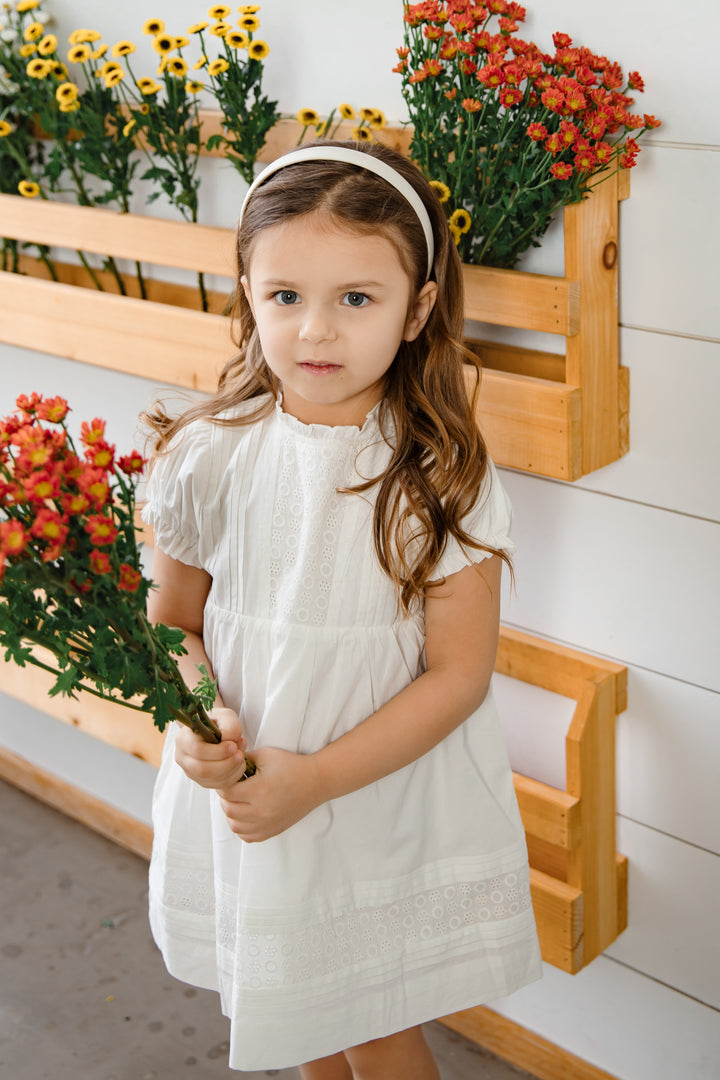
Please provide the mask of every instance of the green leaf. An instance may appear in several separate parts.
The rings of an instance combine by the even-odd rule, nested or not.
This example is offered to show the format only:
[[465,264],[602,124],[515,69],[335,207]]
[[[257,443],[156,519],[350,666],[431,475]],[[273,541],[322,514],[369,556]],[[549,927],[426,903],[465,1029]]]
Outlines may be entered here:
[[193,689],[193,694],[200,699],[205,709],[209,710],[213,708],[216,699],[218,686],[216,678],[212,680],[205,664],[201,664],[195,665],[202,677]]

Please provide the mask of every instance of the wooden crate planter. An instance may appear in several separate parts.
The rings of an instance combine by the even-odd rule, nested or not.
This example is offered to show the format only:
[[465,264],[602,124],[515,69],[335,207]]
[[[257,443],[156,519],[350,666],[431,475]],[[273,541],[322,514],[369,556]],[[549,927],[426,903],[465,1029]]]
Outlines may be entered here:
[[[515,787],[527,838],[531,868],[531,891],[544,960],[567,972],[576,973],[609,945],[627,925],[627,860],[615,852],[615,786],[614,733],[616,713],[625,709],[626,668],[508,629],[502,628],[496,671],[575,699],[578,703],[566,740],[567,791],[563,791],[514,773]],[[0,660],[0,690],[152,764],[158,766],[164,739],[144,714],[85,695],[76,700],[46,696],[53,677],[38,669],[22,669]],[[11,752],[0,750],[0,776],[140,854],[150,856],[151,828],[55,778]]]
[[[497,464],[569,481],[616,460],[627,449],[628,371],[618,366],[617,263],[617,200],[626,195],[627,173],[600,184],[591,198],[565,209],[565,277],[465,266],[466,316],[472,320],[551,333],[565,339],[565,351],[558,355],[470,341],[483,358],[484,370],[478,416]],[[0,271],[0,339],[10,343],[184,387],[212,391],[218,372],[233,351],[227,320],[221,314],[226,294],[212,295],[211,313],[200,312],[196,289],[155,280],[149,282],[149,300],[139,300],[134,279],[127,277],[129,297],[91,289],[85,270],[71,264],[60,264],[60,283],[51,282],[42,263],[24,257],[22,276]],[[0,195],[0,236],[189,270],[228,277],[228,292],[233,274],[233,230]],[[299,128],[295,121],[281,121],[272,131],[260,158],[269,161],[296,144]],[[382,140],[406,153],[410,135],[406,128],[383,131]],[[205,136],[218,129],[219,113],[207,112],[202,116]],[[347,138],[351,123],[337,134]]]

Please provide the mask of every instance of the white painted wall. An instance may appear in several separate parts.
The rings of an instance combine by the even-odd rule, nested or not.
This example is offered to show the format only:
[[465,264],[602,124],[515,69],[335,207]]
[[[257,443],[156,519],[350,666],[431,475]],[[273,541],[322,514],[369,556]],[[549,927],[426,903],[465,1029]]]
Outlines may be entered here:
[[[642,108],[663,118],[632,175],[632,198],[621,205],[621,356],[631,375],[631,451],[624,459],[572,485],[502,470],[516,509],[518,594],[505,604],[509,624],[629,665],[629,707],[618,724],[618,846],[630,859],[630,927],[604,955],[574,978],[547,966],[545,979],[495,1006],[500,1012],[623,1080],[714,1080],[720,1070],[720,963],[717,922],[720,887],[720,711],[719,704],[720,498],[717,408],[720,380],[716,253],[720,245],[716,195],[720,185],[719,69],[709,44],[720,32],[720,10],[714,0],[690,0],[679,9],[668,0],[604,0],[532,0],[523,36],[549,47],[552,31],[561,30],[645,76],[647,88]],[[360,7],[327,0],[267,0],[261,12],[263,35],[271,45],[265,82],[289,114],[306,105],[325,112],[341,100],[382,108],[391,122],[406,119],[398,77],[390,72],[402,36],[400,0],[368,0]],[[0,742],[147,821],[153,769],[4,697],[0,702]],[[66,393],[79,420],[102,412],[119,444],[130,447],[137,414],[156,390],[144,380],[0,345],[0,415],[10,410],[17,392]],[[564,781],[562,738],[570,716],[568,701],[498,679],[510,751],[516,767],[554,784]],[[109,41],[138,35],[145,17],[162,16],[177,34],[203,15],[204,7],[185,0],[99,5],[93,0],[50,0],[60,35],[80,26],[100,27]],[[203,162],[203,218],[208,223],[230,225],[236,215],[242,186],[220,162]],[[561,228],[556,225],[543,248],[526,259],[527,269],[562,273]]]

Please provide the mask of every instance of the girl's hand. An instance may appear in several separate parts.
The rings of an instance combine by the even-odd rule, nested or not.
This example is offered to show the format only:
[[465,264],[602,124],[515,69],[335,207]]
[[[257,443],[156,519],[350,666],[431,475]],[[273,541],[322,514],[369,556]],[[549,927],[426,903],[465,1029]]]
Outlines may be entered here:
[[254,751],[252,756],[257,769],[256,773],[245,782],[220,790],[221,805],[233,832],[247,842],[258,842],[278,835],[305,816],[324,801],[319,793],[313,756],[297,754],[276,748],[262,748]]
[[217,744],[207,743],[190,729],[182,725],[178,725],[175,748],[175,760],[189,778],[204,788],[223,789],[237,782],[245,771],[244,751],[246,746],[238,716],[233,710],[225,708],[215,708],[208,715],[216,722],[222,733],[222,742]]

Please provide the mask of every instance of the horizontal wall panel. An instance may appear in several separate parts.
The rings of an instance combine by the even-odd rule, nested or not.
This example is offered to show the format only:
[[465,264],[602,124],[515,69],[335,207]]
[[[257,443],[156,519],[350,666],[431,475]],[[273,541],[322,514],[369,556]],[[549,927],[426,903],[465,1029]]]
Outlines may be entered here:
[[578,480],[575,486],[603,492],[714,520],[720,520],[720,483],[717,476],[717,466],[720,459],[720,428],[716,416],[720,393],[720,344],[658,333],[620,329],[620,361],[630,371],[630,450],[620,460]]
[[720,1010],[720,934],[707,932],[717,918],[720,895],[720,857],[619,817],[617,824],[617,846],[629,861],[628,904],[628,929],[606,950],[608,955]]
[[[720,188],[720,152],[654,147],[632,178],[632,197],[623,205],[620,249],[620,320],[625,325],[645,327],[720,340],[720,307],[717,303],[717,283],[708,263],[708,253],[720,249],[720,216],[716,211],[717,192]],[[665,417],[666,426],[672,432],[672,418]]]
[[720,606],[719,525],[503,469],[501,474],[514,506],[514,537],[519,551],[516,558],[517,592],[508,597],[502,616],[510,625],[627,663],[647,668],[711,689],[720,689],[716,616]]
[[612,960],[602,955],[577,975],[569,975],[545,964],[543,978],[510,997],[492,1003],[493,1009],[622,1080],[717,1080],[717,1066],[720,1059],[720,1024],[717,1011]]

